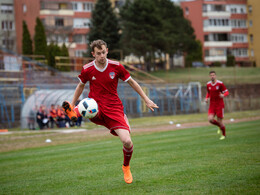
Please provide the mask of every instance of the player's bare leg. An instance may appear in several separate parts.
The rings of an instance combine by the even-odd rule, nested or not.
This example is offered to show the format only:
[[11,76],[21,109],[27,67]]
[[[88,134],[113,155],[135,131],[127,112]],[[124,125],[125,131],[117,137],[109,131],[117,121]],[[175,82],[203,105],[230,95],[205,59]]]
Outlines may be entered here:
[[128,131],[124,129],[117,129],[115,131],[119,137],[121,141],[123,144],[124,162],[122,169],[124,174],[124,178],[125,182],[129,184],[132,183],[133,179],[130,169],[129,163],[131,159],[133,150],[133,144],[130,135],[129,131]]
[[209,114],[208,117],[208,121],[212,124],[217,126],[220,127],[220,126],[219,122],[214,119],[214,115],[213,114]]
[[220,141],[221,140],[225,139],[226,135],[226,133],[225,129],[226,131],[225,126],[223,123],[223,119],[218,117],[217,119],[219,124],[220,124],[220,128],[222,132],[222,136],[220,137]]

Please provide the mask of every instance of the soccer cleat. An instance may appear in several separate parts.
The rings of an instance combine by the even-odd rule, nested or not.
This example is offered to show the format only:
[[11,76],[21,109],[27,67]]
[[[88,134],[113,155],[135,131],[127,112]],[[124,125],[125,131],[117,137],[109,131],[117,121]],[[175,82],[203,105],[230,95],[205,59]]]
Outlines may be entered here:
[[223,135],[218,139],[223,140],[226,138],[224,135]]
[[221,134],[221,129],[218,129],[217,134]]
[[124,166],[123,164],[122,168],[124,175],[124,179],[127,184],[131,184],[133,180],[133,178],[130,170],[130,166],[128,165],[129,166]]
[[70,119],[71,121],[76,122],[77,120],[77,115],[75,111],[73,109],[71,105],[68,101],[64,101],[62,105],[62,107],[64,111]]

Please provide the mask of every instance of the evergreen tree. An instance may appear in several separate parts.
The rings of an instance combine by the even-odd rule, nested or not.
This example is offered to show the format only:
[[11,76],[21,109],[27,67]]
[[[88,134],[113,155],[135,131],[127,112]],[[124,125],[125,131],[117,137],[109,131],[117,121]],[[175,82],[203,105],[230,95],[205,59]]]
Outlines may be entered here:
[[[120,48],[119,44],[120,40],[118,19],[117,18],[111,6],[111,4],[109,0],[98,0],[95,6],[95,8],[92,12],[92,16],[91,23],[90,31],[88,35],[88,42],[90,43],[95,40],[97,39],[101,39],[105,41],[107,43],[109,50],[112,52],[108,54],[108,57],[113,58],[119,58],[119,54],[117,53],[113,53],[113,50],[119,49]],[[88,54],[89,56],[90,54],[91,50],[89,47]]]
[[[68,49],[65,44],[64,42],[60,50],[60,56],[68,57],[69,55]],[[70,71],[70,66],[62,66],[60,69],[60,70],[65,71]],[[64,63],[68,64],[71,62],[67,59],[63,59],[59,61],[62,63]]]
[[61,50],[57,45],[52,42],[51,44],[47,46],[47,51],[46,55],[47,57],[48,65],[54,68],[56,68],[55,56],[60,56]]
[[22,47],[22,54],[26,55],[30,55],[33,54],[32,43],[31,37],[26,23],[27,22],[23,21],[23,32]]
[[227,55],[227,59],[226,66],[230,67],[234,67],[236,62],[235,61],[235,57],[232,55]]
[[35,31],[34,42],[34,54],[39,55],[43,55],[45,56],[46,54],[47,44],[45,30],[43,25],[40,19],[37,16],[36,21]]
[[[56,62],[55,57],[57,56],[61,56],[68,57],[69,55],[69,53],[67,48],[64,43],[61,48],[56,44],[55,44],[52,42],[51,44],[47,46],[47,51],[46,55],[48,63],[48,65],[54,68],[56,68],[62,71],[69,71],[70,69],[70,67],[68,66],[56,66]],[[67,59],[61,59],[60,58],[59,63],[62,63],[69,64],[69,60]]]

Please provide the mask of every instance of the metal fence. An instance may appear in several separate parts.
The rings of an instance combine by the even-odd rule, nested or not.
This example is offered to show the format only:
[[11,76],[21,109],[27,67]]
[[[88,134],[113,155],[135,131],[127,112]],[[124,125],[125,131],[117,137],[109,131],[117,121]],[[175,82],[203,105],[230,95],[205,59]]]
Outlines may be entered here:
[[[153,112],[146,107],[145,103],[135,91],[126,83],[120,82],[118,89],[119,96],[124,106],[124,110],[128,117],[158,116],[165,115],[200,112],[201,92],[200,83],[190,83],[187,85],[163,85],[159,86],[140,84],[144,92],[160,107]],[[71,101],[76,87],[76,84],[69,85],[40,85],[35,88],[25,88],[21,85],[14,88],[10,86],[0,87],[0,91],[1,125],[8,126],[9,128],[15,126],[20,123],[22,128],[26,128],[27,120],[29,116],[29,112],[37,106],[43,105],[49,108],[51,104],[61,105],[64,100],[68,100]],[[89,86],[87,85],[83,93],[81,98],[87,98]],[[20,117],[16,115],[20,112]]]

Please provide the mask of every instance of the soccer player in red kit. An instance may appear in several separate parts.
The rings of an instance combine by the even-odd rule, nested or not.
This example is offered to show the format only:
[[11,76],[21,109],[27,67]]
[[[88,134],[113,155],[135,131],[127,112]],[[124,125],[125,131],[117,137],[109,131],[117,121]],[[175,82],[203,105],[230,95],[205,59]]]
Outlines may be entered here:
[[[210,101],[210,103],[208,113],[208,121],[214,125],[218,126],[222,133],[222,136],[220,137],[220,141],[221,140],[225,139],[226,135],[226,130],[222,120],[223,120],[224,116],[224,103],[223,98],[230,94],[229,93],[224,84],[220,81],[216,79],[216,72],[214,71],[210,71],[209,76],[210,74],[211,82],[210,80],[207,84],[207,92],[205,102],[207,103],[209,99]],[[217,120],[214,119],[215,115],[217,116]],[[218,129],[218,133],[220,134],[220,132]]]
[[129,165],[133,150],[133,144],[130,135],[130,127],[126,116],[124,113],[122,103],[118,96],[117,92],[118,80],[120,79],[129,84],[144,100],[148,108],[154,111],[154,108],[159,108],[156,104],[148,98],[139,85],[130,75],[128,71],[118,62],[107,59],[108,50],[107,45],[103,40],[96,40],[91,43],[92,54],[95,60],[83,66],[81,73],[78,77],[80,81],[75,91],[73,99],[71,103],[67,101],[63,102],[63,106],[64,110],[71,120],[76,120],[80,115],[76,106],[74,109],[74,106],[79,97],[82,93],[86,83],[90,82],[90,91],[88,95],[89,98],[93,98],[98,103],[99,111],[96,117],[90,119],[93,123],[104,126],[109,129],[111,134],[119,137],[123,145],[124,162],[122,168],[124,175],[124,179],[126,183],[132,183],[133,180]]

